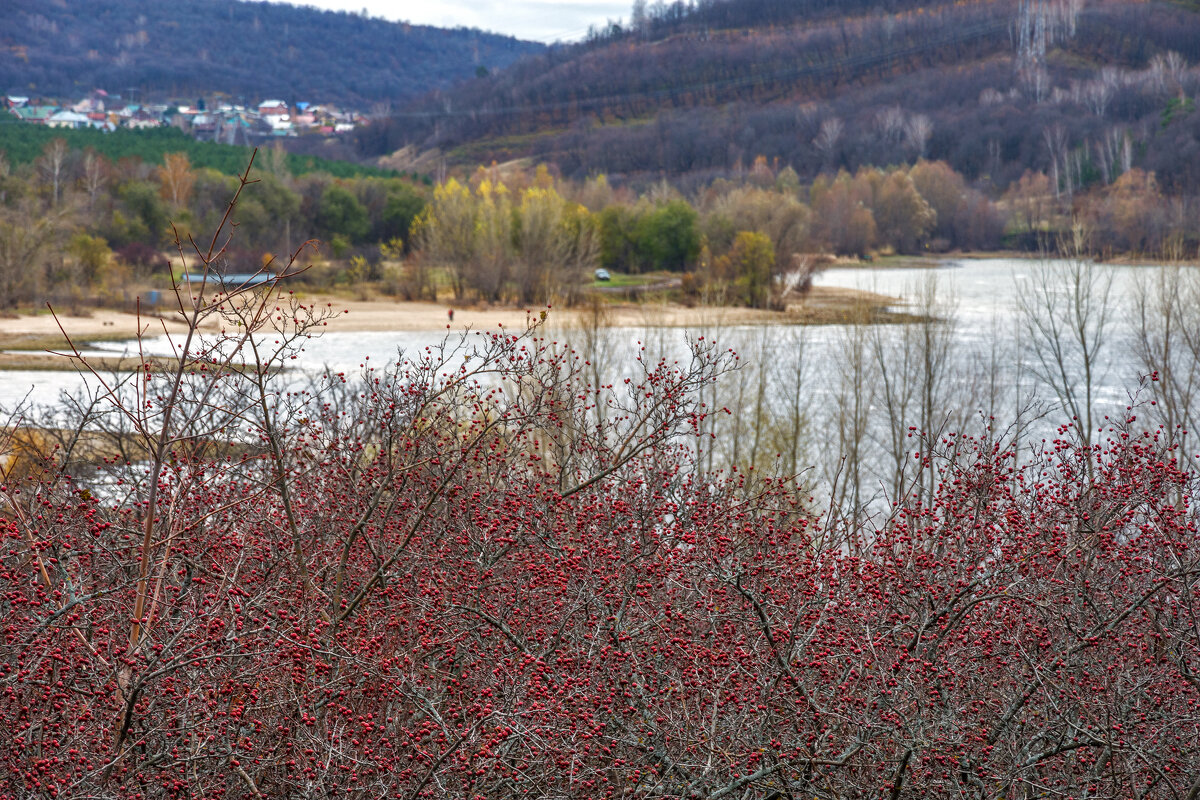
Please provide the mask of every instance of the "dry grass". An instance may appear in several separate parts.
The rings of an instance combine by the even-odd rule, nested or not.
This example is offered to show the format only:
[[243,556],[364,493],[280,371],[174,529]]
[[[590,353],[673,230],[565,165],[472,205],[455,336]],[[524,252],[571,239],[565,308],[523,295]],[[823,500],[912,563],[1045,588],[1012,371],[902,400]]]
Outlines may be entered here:
[[[76,359],[59,350],[52,352],[26,352],[0,353],[0,371],[30,370],[43,371],[86,371],[82,364]],[[136,357],[118,356],[97,356],[89,355],[86,360],[92,369],[101,372],[125,372],[141,369],[145,363],[142,359]],[[175,369],[175,359],[155,357],[152,362],[157,370]]]

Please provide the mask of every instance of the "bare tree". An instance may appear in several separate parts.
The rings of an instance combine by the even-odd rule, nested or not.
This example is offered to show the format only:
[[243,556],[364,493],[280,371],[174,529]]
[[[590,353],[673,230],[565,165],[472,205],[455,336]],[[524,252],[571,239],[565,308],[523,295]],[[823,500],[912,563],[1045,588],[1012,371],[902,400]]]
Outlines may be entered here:
[[88,209],[93,207],[97,198],[106,185],[108,179],[107,172],[103,159],[89,148],[83,155],[82,162],[82,180],[83,188],[87,196]]
[[875,365],[876,405],[880,407],[875,437],[888,470],[882,477],[894,501],[911,496],[928,505],[938,482],[933,461],[928,452],[918,452],[923,442],[936,442],[949,429],[956,427],[960,431],[967,420],[962,412],[975,413],[970,406],[973,398],[951,393],[949,378],[954,342],[955,301],[940,289],[936,273],[929,272],[913,292],[915,321],[898,327],[875,325],[870,331],[870,352]]
[[905,135],[907,119],[905,112],[898,106],[890,106],[879,110],[875,115],[875,125],[880,136],[885,143],[892,145],[899,143]]
[[1184,89],[1184,81],[1188,67],[1186,59],[1176,51],[1168,51],[1165,55],[1164,60],[1166,72],[1170,79],[1171,83],[1170,88],[1182,96]]
[[825,447],[824,479],[830,488],[830,516],[854,528],[863,518],[874,495],[867,483],[870,476],[870,431],[871,411],[877,385],[874,364],[871,359],[869,325],[860,319],[843,327],[839,334],[837,356],[837,374],[832,384],[830,408],[834,418],[828,422],[832,446]]
[[1030,99],[1039,104],[1045,101],[1051,92],[1052,85],[1050,75],[1046,69],[1039,65],[1034,65],[1023,68],[1018,75],[1020,82]]
[[1087,83],[1083,88],[1082,95],[1087,106],[1097,117],[1105,117],[1113,95],[1113,87],[1107,82],[1103,80],[1095,80]]
[[813,431],[811,405],[815,389],[810,383],[809,333],[805,326],[794,326],[789,328],[779,344],[780,353],[774,359],[778,371],[779,391],[776,395],[788,399],[781,422],[782,445],[781,450],[787,475],[795,477],[808,467],[809,443]]
[[1068,415],[1079,441],[1089,448],[1096,439],[1096,392],[1106,373],[1105,351],[1108,345],[1115,305],[1112,292],[1113,274],[1110,268],[1089,262],[1082,255],[1082,231],[1076,226],[1071,258],[1059,261],[1044,260],[1031,267],[1028,279],[1019,281],[1016,288],[1021,321],[1032,361],[1031,369],[1041,385],[1050,391]]
[[1068,162],[1069,148],[1066,129],[1060,122],[1043,130],[1043,137],[1051,158],[1051,179],[1056,198],[1060,196],[1065,184],[1066,191],[1069,196],[1072,192],[1070,173]]
[[914,114],[906,120],[905,129],[906,139],[909,146],[914,152],[918,158],[923,158],[926,153],[928,143],[933,131],[933,124],[929,116],[924,114]]
[[1077,18],[1084,4],[1083,0],[1019,0],[1015,22],[1017,55],[1018,64],[1023,66],[1044,64],[1048,46],[1064,39],[1074,37],[1077,29]]
[[1131,304],[1133,348],[1143,373],[1145,390],[1154,402],[1144,410],[1176,437],[1195,430],[1200,420],[1200,277],[1194,269],[1177,263],[1137,274]]
[[616,347],[610,329],[611,315],[604,300],[598,294],[591,294],[586,298],[584,306],[574,318],[575,322],[568,334],[573,346],[582,354],[585,364],[585,373],[591,389],[595,394],[594,407],[595,422],[600,425],[605,423],[606,407],[602,400],[603,390],[615,365]]
[[62,186],[65,179],[66,164],[69,153],[69,148],[65,140],[61,138],[55,138],[47,144],[37,162],[40,173],[52,186],[52,202],[55,207],[59,204]]
[[[699,418],[696,436],[696,459],[698,469],[703,473],[712,474],[720,465],[717,456],[718,450],[729,440],[724,431],[730,414],[722,393],[727,387],[714,382],[698,389],[698,403],[703,412]],[[705,286],[705,301],[702,312],[704,322],[697,331],[703,341],[723,341],[728,328],[726,321],[726,309],[719,303],[709,301],[724,297],[723,289],[718,297],[710,296],[711,287]],[[737,367],[741,370],[740,360]]]
[[829,117],[821,123],[818,135],[813,139],[813,145],[822,155],[827,165],[832,166],[836,161],[837,151],[843,130],[844,125],[841,119],[836,117]]
[[761,326],[756,332],[757,358],[757,367],[754,388],[754,403],[751,421],[753,428],[752,442],[748,460],[748,465],[759,467],[760,447],[770,426],[770,420],[774,415],[767,404],[770,399],[769,385],[772,361],[770,355],[774,338],[773,331]]
[[1149,73],[1152,84],[1160,94],[1174,93],[1182,95],[1184,88],[1184,80],[1187,69],[1187,61],[1179,54],[1173,50],[1166,53],[1159,53],[1152,57],[1149,64]]
[[1127,132],[1121,128],[1114,127],[1106,130],[1100,140],[1094,143],[1093,148],[1102,174],[1106,183],[1110,184],[1123,174],[1128,171],[1126,154],[1130,151],[1129,137]]
[[630,25],[635,32],[644,37],[647,33],[648,23],[649,19],[647,11],[647,4],[646,0],[634,0],[631,11]]
[[287,151],[280,142],[276,141],[271,147],[265,149],[264,153],[263,164],[265,171],[286,182],[290,180],[292,176],[287,164]]

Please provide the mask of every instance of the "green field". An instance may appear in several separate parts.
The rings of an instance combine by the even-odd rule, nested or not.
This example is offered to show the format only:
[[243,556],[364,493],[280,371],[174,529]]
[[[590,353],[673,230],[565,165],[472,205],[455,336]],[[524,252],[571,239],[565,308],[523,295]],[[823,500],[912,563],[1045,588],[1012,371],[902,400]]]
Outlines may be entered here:
[[586,285],[590,288],[624,288],[644,286],[668,280],[672,277],[669,273],[629,274],[610,270],[611,280],[603,281],[594,279]]
[[[92,129],[76,130],[47,128],[40,125],[8,120],[7,115],[0,115],[0,149],[13,165],[31,163],[41,155],[47,143],[57,138],[64,139],[71,148],[81,150],[89,148],[113,161],[125,158],[138,158],[147,163],[161,163],[166,153],[186,152],[193,167],[214,169],[225,174],[238,175],[245,169],[251,149],[247,147],[197,141],[177,128],[162,128],[142,130],[119,129],[110,133]],[[288,153],[286,163],[293,176],[313,172],[324,172],[339,178],[368,177],[403,177],[399,172],[346,162]]]

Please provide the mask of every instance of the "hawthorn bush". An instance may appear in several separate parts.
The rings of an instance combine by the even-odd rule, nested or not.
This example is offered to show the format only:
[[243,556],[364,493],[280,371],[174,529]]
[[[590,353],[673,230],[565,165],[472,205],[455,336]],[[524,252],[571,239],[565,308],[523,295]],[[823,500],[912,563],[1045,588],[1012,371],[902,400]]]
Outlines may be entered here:
[[[217,295],[200,286],[177,294],[191,333],[174,341],[174,361],[153,361],[122,385],[104,379],[95,401],[75,408],[75,426],[8,438],[24,455],[4,473],[0,586],[0,795],[7,797],[559,798],[1200,797],[1200,558],[1196,555],[1195,475],[1172,438],[1114,425],[1101,446],[1076,445],[1070,426],[1038,459],[1019,465],[1002,442],[988,438],[926,442],[918,457],[942,479],[930,502],[899,501],[887,518],[857,529],[822,521],[786,481],[699,473],[690,455],[705,412],[698,390],[730,369],[733,355],[701,340],[680,363],[635,361],[616,385],[589,385],[584,358],[531,329],[453,339],[357,376],[330,375],[306,384],[278,370],[330,312],[245,289]],[[195,262],[204,275],[222,251],[216,238]]]
[[[254,396],[254,373],[191,376],[166,457],[113,462],[91,478],[52,459],[5,484],[0,714],[10,735],[0,746],[5,797],[115,797],[764,797],[928,796],[1195,797],[1200,785],[1200,569],[1195,548],[1194,478],[1165,439],[1114,429],[1106,447],[1087,450],[1066,442],[1023,469],[994,441],[959,441],[931,506],[904,505],[875,530],[839,530],[822,527],[782,482],[697,476],[677,439],[701,411],[688,398],[724,368],[716,348],[696,347],[693,364],[648,364],[626,393],[599,394],[609,412],[597,423],[597,394],[578,383],[579,358],[532,334],[490,334],[354,380],[338,375],[309,389]],[[218,424],[235,445],[197,447],[198,393],[228,414]],[[161,424],[167,395],[150,393]]]

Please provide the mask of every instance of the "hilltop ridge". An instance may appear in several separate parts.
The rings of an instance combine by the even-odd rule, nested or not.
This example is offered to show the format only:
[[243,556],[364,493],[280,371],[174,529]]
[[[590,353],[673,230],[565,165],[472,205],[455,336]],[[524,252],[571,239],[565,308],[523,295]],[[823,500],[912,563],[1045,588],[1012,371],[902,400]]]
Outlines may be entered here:
[[269,97],[355,104],[361,107],[404,100],[506,66],[524,55],[542,51],[542,45],[472,29],[445,29],[387,21],[358,14],[282,4],[236,0],[173,0],[168,3],[146,3],[135,0],[8,0],[0,33],[0,92],[69,97],[97,86],[116,91],[137,90],[141,95],[182,96],[219,91],[251,101]]
[[629,25],[611,24],[577,45],[550,49],[479,81],[431,94],[359,134],[360,151],[372,157],[406,148],[444,153],[450,163],[466,165],[523,158],[555,163],[565,175],[581,177],[598,172],[640,180],[690,176],[705,180],[746,170],[758,156],[810,178],[823,171],[912,162],[920,158],[944,160],[970,179],[1006,187],[1029,169],[1071,174],[1069,180],[1084,184],[1122,160],[1157,171],[1171,191],[1200,185],[1200,122],[1192,101],[1200,58],[1200,16],[1195,5],[1149,0],[1048,0],[1037,2],[988,0],[859,2],[755,0],[708,0],[692,5],[658,5]]

